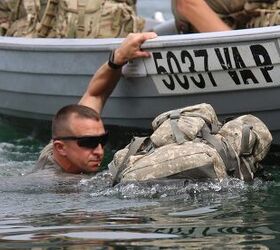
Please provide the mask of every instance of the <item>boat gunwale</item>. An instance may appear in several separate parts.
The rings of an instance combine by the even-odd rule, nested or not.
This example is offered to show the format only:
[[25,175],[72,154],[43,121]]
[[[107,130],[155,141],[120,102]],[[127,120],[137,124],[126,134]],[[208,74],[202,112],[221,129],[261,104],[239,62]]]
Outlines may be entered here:
[[[201,33],[160,36],[146,42],[142,46],[143,49],[150,49],[172,47],[191,46],[208,45],[230,43],[250,42],[255,41],[276,39],[280,38],[280,26],[275,26],[271,27],[267,27],[250,29],[236,30],[220,32]],[[114,38],[92,39],[82,38],[84,39],[70,39],[64,38],[60,39],[54,38],[34,38],[12,37],[0,37],[0,50],[12,50],[35,51],[69,51],[73,52],[88,51],[107,51],[116,48],[123,40],[123,38]]]

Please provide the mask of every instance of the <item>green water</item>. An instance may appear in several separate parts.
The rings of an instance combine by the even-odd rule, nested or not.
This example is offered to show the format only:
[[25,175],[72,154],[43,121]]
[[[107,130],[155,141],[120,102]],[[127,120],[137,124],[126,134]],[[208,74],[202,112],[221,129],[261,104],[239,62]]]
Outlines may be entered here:
[[[273,154],[267,162],[267,170],[275,177],[273,181],[267,182],[257,180],[252,184],[246,184],[238,180],[231,179],[220,183],[190,183],[186,185],[179,183],[173,184],[129,184],[112,188],[106,184],[106,175],[102,174],[95,176],[81,176],[77,178],[53,179],[43,175],[30,179],[26,173],[32,169],[40,150],[47,141],[47,131],[41,139],[34,129],[20,129],[11,122],[1,121],[0,126],[0,234],[0,249],[134,249],[202,249],[279,249],[280,216],[280,181],[278,159],[277,153]],[[117,134],[125,134],[125,137],[116,137],[113,145],[119,145],[128,140],[129,132],[124,130]],[[106,152],[107,162],[111,159],[113,153],[112,147]]]

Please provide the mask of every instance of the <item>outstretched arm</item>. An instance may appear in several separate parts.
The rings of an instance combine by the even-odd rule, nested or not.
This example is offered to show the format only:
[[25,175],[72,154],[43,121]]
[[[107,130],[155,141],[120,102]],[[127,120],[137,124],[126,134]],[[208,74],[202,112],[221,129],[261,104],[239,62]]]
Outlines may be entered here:
[[175,10],[177,13],[179,18],[182,20],[188,21],[190,23],[200,32],[207,32],[220,31],[231,30],[231,28],[221,20],[217,14],[212,10],[204,0],[175,0]]
[[[113,69],[106,63],[99,68],[91,80],[87,89],[80,101],[79,104],[87,106],[101,113],[107,99],[114,89],[121,76],[121,68],[117,69]],[[154,38],[157,36],[154,32],[148,32],[144,33],[132,33],[128,35],[126,39],[125,38],[119,48],[115,50],[114,55],[114,63],[120,65],[121,65],[130,60],[137,58],[142,58],[150,56],[149,52],[141,50],[141,46],[146,40]]]

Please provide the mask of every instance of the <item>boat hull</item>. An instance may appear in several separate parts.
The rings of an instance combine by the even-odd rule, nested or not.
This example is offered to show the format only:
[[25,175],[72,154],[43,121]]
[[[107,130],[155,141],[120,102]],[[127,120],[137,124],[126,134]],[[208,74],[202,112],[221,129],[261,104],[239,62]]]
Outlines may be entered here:
[[[143,47],[151,52],[151,58],[132,62],[124,69],[122,79],[108,100],[102,114],[103,119],[107,125],[115,125],[127,127],[150,128],[152,119],[159,114],[168,110],[204,102],[213,106],[221,120],[228,118],[250,113],[258,117],[264,121],[272,132],[275,144],[280,144],[280,94],[279,45],[280,29],[275,27],[237,31],[174,36],[164,36],[148,42]],[[109,56],[109,51],[119,45],[122,39],[32,39],[0,37],[0,74],[0,113],[11,116],[49,121],[59,108],[70,103],[77,103],[87,86],[92,75]]]

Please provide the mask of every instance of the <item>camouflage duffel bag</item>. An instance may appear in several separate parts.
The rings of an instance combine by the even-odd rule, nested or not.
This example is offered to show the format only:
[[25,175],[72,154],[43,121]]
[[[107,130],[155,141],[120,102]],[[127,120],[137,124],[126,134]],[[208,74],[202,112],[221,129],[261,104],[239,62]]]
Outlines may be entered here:
[[123,149],[116,152],[112,161],[109,165],[109,169],[113,176],[114,184],[121,182],[132,181],[141,181],[161,179],[210,179],[221,180],[228,176],[236,177],[246,181],[252,181],[260,167],[259,162],[264,159],[270,147],[272,141],[272,137],[269,131],[263,122],[255,116],[249,115],[241,116],[225,123],[222,127],[211,105],[205,103],[167,112],[156,117],[152,124],[154,129],[153,134],[149,137],[137,137],[133,138],[132,142]]
[[265,157],[269,151],[272,140],[272,136],[265,124],[258,118],[252,115],[243,115],[225,123],[216,136],[221,136],[227,143],[231,147],[238,157],[237,162],[234,167],[227,166],[227,170],[228,174],[239,178],[243,180],[249,181],[253,179],[257,173],[261,168],[260,163]]
[[188,141],[182,144],[172,143],[155,149],[151,152],[139,151],[135,155],[131,155],[125,163],[122,163],[129,152],[129,147],[121,150],[116,153],[113,160],[110,164],[110,170],[114,176],[118,166],[120,167],[124,164],[126,165],[118,178],[117,182],[134,181],[142,181],[154,179],[169,178],[179,179],[183,178],[190,179],[208,179],[208,178],[221,180],[226,177],[225,167],[222,159],[214,148],[204,143],[200,142]]

